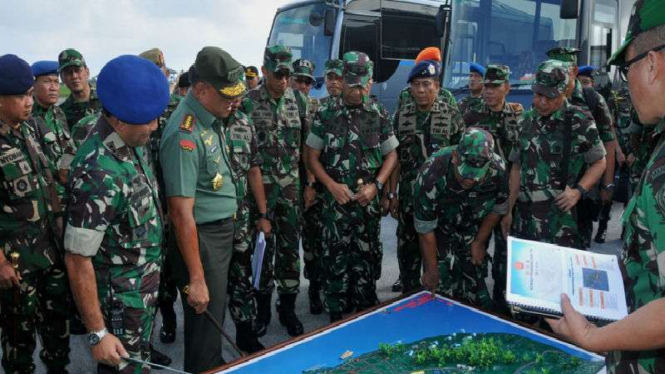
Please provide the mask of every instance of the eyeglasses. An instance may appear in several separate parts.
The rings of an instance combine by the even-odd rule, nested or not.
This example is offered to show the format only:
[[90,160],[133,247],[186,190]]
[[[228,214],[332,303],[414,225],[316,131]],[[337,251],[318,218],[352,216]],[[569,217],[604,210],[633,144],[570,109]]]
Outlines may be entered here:
[[290,72],[287,70],[281,70],[273,73],[274,78],[278,80],[287,79],[290,77]]
[[619,66],[619,71],[621,79],[625,82],[629,82],[627,77],[629,70],[630,66],[636,62],[644,58],[651,52],[656,52],[661,50],[665,48],[665,44],[659,46],[652,49],[646,51],[638,55],[632,59]]
[[295,81],[299,84],[304,84],[309,86],[313,84],[313,82],[311,79],[307,78],[295,78]]

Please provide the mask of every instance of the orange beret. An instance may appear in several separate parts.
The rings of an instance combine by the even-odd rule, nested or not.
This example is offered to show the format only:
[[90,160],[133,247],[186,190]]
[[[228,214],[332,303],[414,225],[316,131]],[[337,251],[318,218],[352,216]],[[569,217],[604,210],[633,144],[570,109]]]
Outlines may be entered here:
[[416,65],[420,62],[424,60],[432,60],[441,63],[442,61],[441,53],[438,47],[427,47],[419,53],[416,59],[415,63]]

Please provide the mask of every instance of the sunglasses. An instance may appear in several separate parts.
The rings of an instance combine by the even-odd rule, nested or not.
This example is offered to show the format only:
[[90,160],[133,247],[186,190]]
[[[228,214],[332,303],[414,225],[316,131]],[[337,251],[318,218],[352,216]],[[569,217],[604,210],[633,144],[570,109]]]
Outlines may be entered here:
[[307,78],[295,78],[295,82],[296,82],[299,84],[304,84],[309,86],[313,84],[313,82],[311,79]]
[[661,50],[665,48],[665,44],[654,48],[644,52],[638,55],[632,59],[619,66],[619,71],[621,79],[625,82],[629,82],[627,77],[629,70],[630,66],[636,62],[644,58],[651,52],[656,52]]
[[274,78],[278,80],[286,79],[290,79],[289,78],[291,74],[288,70],[281,70],[277,72],[274,72],[273,74]]

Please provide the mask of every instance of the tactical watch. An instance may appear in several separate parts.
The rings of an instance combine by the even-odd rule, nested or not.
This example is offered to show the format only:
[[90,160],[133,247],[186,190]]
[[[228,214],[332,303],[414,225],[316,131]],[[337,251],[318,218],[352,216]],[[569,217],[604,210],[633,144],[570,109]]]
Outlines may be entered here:
[[271,219],[269,213],[259,213],[259,218],[261,219],[265,219],[271,221]]
[[601,184],[602,189],[609,191],[612,191],[615,187],[614,183],[610,183],[605,185]]
[[316,184],[316,182],[314,181],[310,182],[309,180],[307,183],[306,181],[306,187],[310,187],[314,188]]
[[382,191],[384,187],[384,184],[382,183],[378,180],[375,181],[376,186],[379,191]]
[[108,333],[108,332],[107,328],[103,328],[102,330],[94,332],[89,333],[88,338],[88,342],[90,346],[96,346]]
[[575,184],[575,189],[577,189],[581,194],[581,199],[583,199],[587,197],[588,193],[589,192],[580,185],[578,183],[576,186]]
[[396,198],[396,194],[393,192],[389,192],[387,195],[388,200],[392,200],[392,199]]

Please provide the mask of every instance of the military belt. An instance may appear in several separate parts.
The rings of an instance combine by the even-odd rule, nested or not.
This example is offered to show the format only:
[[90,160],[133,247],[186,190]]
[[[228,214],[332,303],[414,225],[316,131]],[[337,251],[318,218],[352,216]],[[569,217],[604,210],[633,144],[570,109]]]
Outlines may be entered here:
[[202,223],[196,225],[205,227],[210,226],[220,226],[226,224],[227,222],[231,222],[234,221],[235,214],[232,216],[218,220],[217,220],[210,222]]

